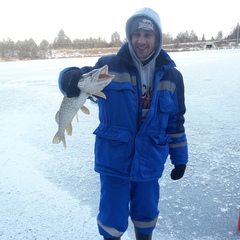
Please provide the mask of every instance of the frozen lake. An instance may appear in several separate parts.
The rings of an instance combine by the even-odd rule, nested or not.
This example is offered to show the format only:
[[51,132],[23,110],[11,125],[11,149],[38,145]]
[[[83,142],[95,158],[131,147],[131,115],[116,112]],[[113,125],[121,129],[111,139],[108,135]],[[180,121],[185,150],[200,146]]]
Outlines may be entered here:
[[[61,145],[52,145],[52,139],[57,129],[54,117],[60,105],[62,98],[57,86],[58,73],[64,68],[70,66],[78,66],[93,65],[98,58],[82,58],[80,59],[66,59],[44,60],[13,62],[0,62],[0,122],[1,130],[0,165],[0,240],[18,239],[57,240],[100,240],[96,224],[96,217],[98,209],[99,187],[98,175],[93,170],[94,159],[93,152],[94,138],[92,134],[98,123],[98,112],[97,105],[88,100],[86,104],[92,114],[88,116],[79,112],[79,123],[73,120],[73,137],[67,137],[67,150]],[[172,240],[235,240],[240,239],[240,233],[237,229],[238,208],[240,208],[240,106],[240,50],[211,50],[208,51],[169,53],[184,76],[187,108],[185,125],[189,144],[189,162],[185,176],[182,180],[174,182],[169,177],[172,166],[168,160],[163,177],[160,181],[161,189],[161,198],[159,206],[161,211],[153,239]],[[123,240],[133,240],[133,224],[129,221],[129,230],[123,235]]]

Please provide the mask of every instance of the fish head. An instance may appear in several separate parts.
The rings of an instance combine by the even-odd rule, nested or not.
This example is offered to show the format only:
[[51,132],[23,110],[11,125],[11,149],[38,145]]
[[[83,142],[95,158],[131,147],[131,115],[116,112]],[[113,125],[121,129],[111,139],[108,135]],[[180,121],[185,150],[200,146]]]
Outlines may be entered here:
[[108,66],[106,65],[101,68],[97,69],[95,69],[85,74],[84,73],[78,83],[78,88],[83,92],[85,92],[91,95],[92,94],[102,91],[112,80],[115,76],[108,73]]

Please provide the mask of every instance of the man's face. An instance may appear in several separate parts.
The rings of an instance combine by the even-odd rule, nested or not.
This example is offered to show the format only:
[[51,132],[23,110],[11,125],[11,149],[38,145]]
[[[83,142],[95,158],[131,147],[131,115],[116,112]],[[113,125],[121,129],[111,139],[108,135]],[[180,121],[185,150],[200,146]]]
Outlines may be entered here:
[[131,43],[135,53],[136,54],[138,58],[146,58],[154,51],[156,43],[156,37],[154,33],[155,32],[144,30],[138,30],[134,31],[131,37]]

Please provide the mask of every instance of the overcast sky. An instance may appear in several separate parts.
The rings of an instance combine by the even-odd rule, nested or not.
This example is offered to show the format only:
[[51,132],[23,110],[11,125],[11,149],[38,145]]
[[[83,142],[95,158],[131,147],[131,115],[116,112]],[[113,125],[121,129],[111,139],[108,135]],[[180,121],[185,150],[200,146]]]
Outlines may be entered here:
[[125,38],[125,24],[127,19],[135,12],[143,7],[150,7],[159,13],[161,19],[163,32],[169,33],[174,37],[181,32],[194,30],[200,39],[204,33],[207,40],[217,36],[218,31],[222,31],[224,36],[228,35],[240,20],[239,8],[240,0],[223,0],[219,1],[211,0],[203,0],[199,1],[187,0],[115,0],[60,0],[56,1],[50,0],[43,0],[39,1],[29,0],[1,0],[0,6],[1,10],[0,19],[0,41],[9,38],[14,41],[32,38],[38,45],[44,38],[52,43],[61,28],[71,40],[76,38],[80,39],[92,37],[96,38],[100,37],[105,40],[110,41],[112,34],[116,31],[119,33],[122,40]]

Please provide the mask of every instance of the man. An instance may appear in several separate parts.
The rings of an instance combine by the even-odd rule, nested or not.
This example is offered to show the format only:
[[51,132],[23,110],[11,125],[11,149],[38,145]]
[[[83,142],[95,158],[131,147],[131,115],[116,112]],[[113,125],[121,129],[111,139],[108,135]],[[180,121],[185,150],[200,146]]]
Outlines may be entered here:
[[180,179],[184,174],[188,158],[187,142],[184,127],[184,116],[185,112],[183,79],[181,73],[175,68],[175,64],[170,57],[162,48],[162,33],[160,19],[157,13],[147,7],[137,12],[129,18],[126,24],[126,34],[128,42],[123,45],[117,54],[100,58],[94,67],[86,67],[80,68],[74,67],[65,69],[60,73],[59,84],[61,91],[69,97],[79,96],[80,91],[77,87],[77,83],[83,74],[107,64],[109,68],[109,73],[116,76],[113,80],[103,91],[108,99],[98,98],[100,124],[94,132],[96,136],[95,149],[95,170],[100,174],[101,192],[98,218],[97,218],[99,233],[106,239],[119,240],[128,227],[128,219],[130,215],[134,226],[137,240],[150,240],[158,218],[159,186],[158,181],[162,174],[168,154],[174,167],[170,176],[174,180]]

